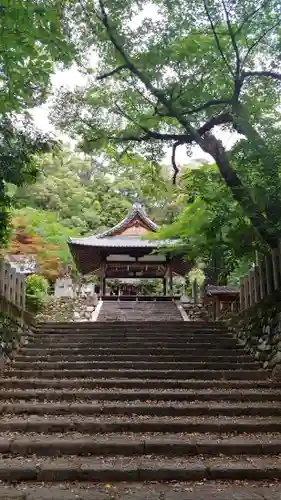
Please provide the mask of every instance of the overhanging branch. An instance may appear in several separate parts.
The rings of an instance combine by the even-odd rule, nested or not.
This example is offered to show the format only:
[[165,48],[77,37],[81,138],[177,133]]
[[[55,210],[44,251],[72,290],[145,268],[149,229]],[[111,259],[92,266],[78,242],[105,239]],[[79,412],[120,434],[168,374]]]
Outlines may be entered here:
[[267,77],[281,81],[281,74],[273,71],[247,71],[242,73],[242,78],[257,77]]
[[205,11],[211,27],[215,40],[217,47],[226,66],[232,75],[234,76],[233,73],[232,69],[223,51],[218,35],[207,5],[207,1],[205,0],[203,0],[203,3]]
[[239,79],[240,69],[240,58],[239,49],[237,44],[235,35],[233,31],[230,19],[228,9],[227,11],[226,5],[224,0],[221,0],[226,17],[226,21],[233,48],[236,56],[236,64],[235,79]]
[[108,72],[101,75],[97,77],[97,80],[102,80],[114,75],[114,74],[119,73],[123,70],[128,68],[126,64],[123,64],[116,68],[111,71]]
[[197,107],[192,108],[181,113],[184,114],[193,114],[204,110],[207,109],[212,106],[223,105],[231,104],[231,99],[212,99]]
[[174,172],[173,179],[172,181],[175,186],[176,183],[176,179],[179,172],[179,169],[176,163],[176,159],[175,159],[177,147],[181,145],[183,143],[180,141],[178,141],[174,143],[172,147],[172,155],[171,157],[172,165]]

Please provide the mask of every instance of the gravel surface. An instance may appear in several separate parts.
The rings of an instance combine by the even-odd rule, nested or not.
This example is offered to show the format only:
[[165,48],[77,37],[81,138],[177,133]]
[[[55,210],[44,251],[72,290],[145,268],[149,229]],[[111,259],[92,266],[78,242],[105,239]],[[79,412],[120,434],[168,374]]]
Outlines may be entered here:
[[252,402],[228,401],[217,402],[212,401],[204,402],[195,399],[192,401],[175,401],[174,399],[165,401],[159,400],[147,400],[145,401],[137,399],[131,401],[109,400],[94,400],[89,401],[82,398],[81,399],[77,398],[75,402],[62,401],[60,402],[51,398],[44,400],[34,398],[31,402],[24,399],[16,399],[18,400],[11,399],[1,400],[2,411],[5,411],[5,407],[3,410],[3,405],[12,405],[18,408],[22,403],[25,408],[31,408],[34,403],[40,403],[40,405],[50,405],[56,408],[63,406],[74,407],[74,409],[79,410],[78,404],[85,406],[99,406],[101,409],[104,408],[125,407],[141,406],[143,408],[160,407],[169,409],[170,408],[185,408],[187,409],[193,406],[198,406],[203,409],[218,408],[239,408],[243,409],[256,408],[274,408],[281,409],[281,401]]
[[116,484],[108,483],[104,484],[88,483],[84,483],[80,485],[76,483],[66,483],[54,485],[46,483],[33,485],[17,484],[12,487],[4,485],[0,486],[0,500],[118,500],[227,500],[280,500],[281,496],[281,485],[276,482],[265,482],[261,483],[243,482],[236,481],[231,485],[226,482],[200,482],[192,483],[181,483],[173,482],[169,484],[156,482],[143,484],[138,484],[122,483]]
[[[96,392],[105,393],[109,392],[121,394],[133,393],[140,394],[159,394],[160,397],[162,393],[173,396],[177,393],[182,393],[188,395],[192,394],[196,396],[204,393],[213,394],[222,394],[233,393],[238,395],[261,394],[281,395],[281,388],[270,389],[270,387],[252,388],[239,390],[237,387],[224,388],[218,388],[218,389],[209,387],[202,389],[196,389],[176,388],[173,390],[162,388],[143,389],[133,388],[123,389],[118,387],[104,388],[100,388],[90,389],[86,387],[83,387],[83,378],[82,386],[75,388],[66,387],[58,388],[47,387],[43,388],[34,388],[24,389],[24,393],[44,394],[46,392],[50,392],[55,394],[68,393],[72,393],[74,394],[83,392],[91,394]],[[21,389],[15,388],[4,389],[0,389],[0,395],[7,393],[18,393]]]
[[211,433],[188,433],[164,434],[160,432],[146,433],[129,432],[123,433],[108,433],[104,434],[100,433],[90,434],[78,432],[56,432],[51,434],[43,433],[12,431],[1,432],[0,441],[19,439],[31,439],[32,441],[41,440],[53,440],[58,439],[62,440],[79,439],[83,440],[88,439],[93,441],[97,438],[103,440],[127,439],[140,440],[148,440],[156,438],[160,438],[164,440],[169,440],[178,441],[184,440],[192,442],[197,441],[213,441],[220,442],[224,441],[229,442],[236,441],[234,442],[242,441],[243,443],[256,442],[262,443],[263,442],[269,443],[273,441],[277,441],[281,442],[281,433],[275,433],[240,434],[226,433],[217,434]]
[[[90,457],[71,455],[57,458],[55,457],[39,457],[41,456],[26,457],[16,456],[12,458],[4,458],[0,454],[0,469],[4,464],[7,468],[17,464],[33,464],[37,466],[49,464],[53,466],[64,466],[71,465],[82,468],[105,465],[110,466],[114,466],[129,467],[127,466],[138,467],[143,466],[151,468],[168,467],[181,467],[183,468],[191,466],[192,464],[197,465],[201,463],[207,467],[211,467],[217,465],[225,466],[225,457],[213,457],[201,455],[199,457],[188,456],[187,458],[183,457],[174,457],[153,455],[125,456],[102,456]],[[248,463],[256,468],[261,467],[281,467],[280,455],[264,455],[261,457],[237,455],[227,458],[227,464],[234,466],[235,464]]]
[[[22,414],[19,418],[12,414],[7,413],[1,417],[1,420],[9,422],[14,419],[15,420],[41,421],[41,419],[44,419],[52,421],[57,420],[64,421],[77,422],[82,421],[97,422],[101,423],[106,422],[116,423],[119,422],[142,422],[146,421],[153,422],[171,422],[171,416],[160,416],[154,417],[150,415],[132,415],[128,416],[124,415],[96,415],[92,416],[72,414],[67,414],[66,416],[58,415],[53,415],[43,414],[39,415],[30,413],[26,415]],[[207,422],[223,424],[223,422],[231,422],[236,423],[243,422],[252,423],[250,422],[273,423],[277,423],[281,424],[281,420],[280,417],[264,417],[256,416],[253,418],[242,417],[224,416],[218,421],[217,417],[199,416],[186,417],[184,416],[172,416],[172,422],[175,421],[186,423],[209,423]]]

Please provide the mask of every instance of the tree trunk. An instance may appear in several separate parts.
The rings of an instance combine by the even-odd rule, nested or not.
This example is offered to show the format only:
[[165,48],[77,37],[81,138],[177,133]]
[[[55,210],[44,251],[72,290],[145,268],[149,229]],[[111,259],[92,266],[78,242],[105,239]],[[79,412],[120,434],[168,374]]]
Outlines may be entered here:
[[277,248],[277,243],[276,230],[274,226],[261,212],[258,206],[255,204],[246,188],[245,188],[236,172],[232,168],[228,156],[223,147],[221,142],[212,135],[210,134],[206,134],[205,139],[205,151],[213,157],[225,182],[230,189],[234,198],[241,206],[244,209],[245,213],[249,218],[255,229],[262,239],[272,248]]
[[271,187],[269,195],[264,189],[265,205],[265,211],[270,220],[276,225],[276,230],[280,222],[279,210],[280,202],[280,193],[279,166],[274,155],[272,154],[271,150],[267,145],[264,140],[251,124],[246,112],[240,104],[235,116],[235,120],[237,127],[237,131],[242,134],[248,139],[249,143],[253,145],[262,166],[263,175],[263,179],[268,187]]

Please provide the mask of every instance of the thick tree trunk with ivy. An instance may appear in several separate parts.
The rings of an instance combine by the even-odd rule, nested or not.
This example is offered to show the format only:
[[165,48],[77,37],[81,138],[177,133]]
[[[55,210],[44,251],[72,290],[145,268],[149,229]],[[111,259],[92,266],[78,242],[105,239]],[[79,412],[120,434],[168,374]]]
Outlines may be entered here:
[[230,189],[235,200],[240,204],[251,221],[255,229],[261,238],[263,240],[272,248],[277,248],[278,240],[275,227],[272,221],[266,218],[257,205],[252,199],[250,194],[242,183],[237,173],[233,169],[231,165],[227,154],[220,141],[210,134],[209,133],[205,141],[205,151],[209,153],[214,159],[225,182]]

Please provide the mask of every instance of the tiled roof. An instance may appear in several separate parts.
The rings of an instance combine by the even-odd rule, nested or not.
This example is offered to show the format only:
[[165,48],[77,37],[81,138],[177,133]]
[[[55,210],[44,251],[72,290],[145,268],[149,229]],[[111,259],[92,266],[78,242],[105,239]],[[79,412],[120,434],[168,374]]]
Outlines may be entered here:
[[230,294],[239,293],[239,288],[235,287],[227,286],[213,285],[209,285],[206,287],[206,291],[207,295],[220,294]]
[[157,224],[156,224],[148,218],[144,210],[140,204],[139,203],[135,203],[131,212],[119,223],[113,227],[106,231],[97,235],[95,235],[99,238],[103,238],[107,236],[110,236],[115,233],[120,231],[128,225],[134,218],[138,216],[152,231],[156,231],[158,228]]
[[118,247],[137,248],[156,248],[162,246],[170,245],[173,243],[177,243],[170,240],[146,240],[139,237],[108,237],[88,236],[90,237],[76,238],[70,238],[69,243],[76,245],[90,246],[95,247],[104,248],[102,247],[114,248]]

